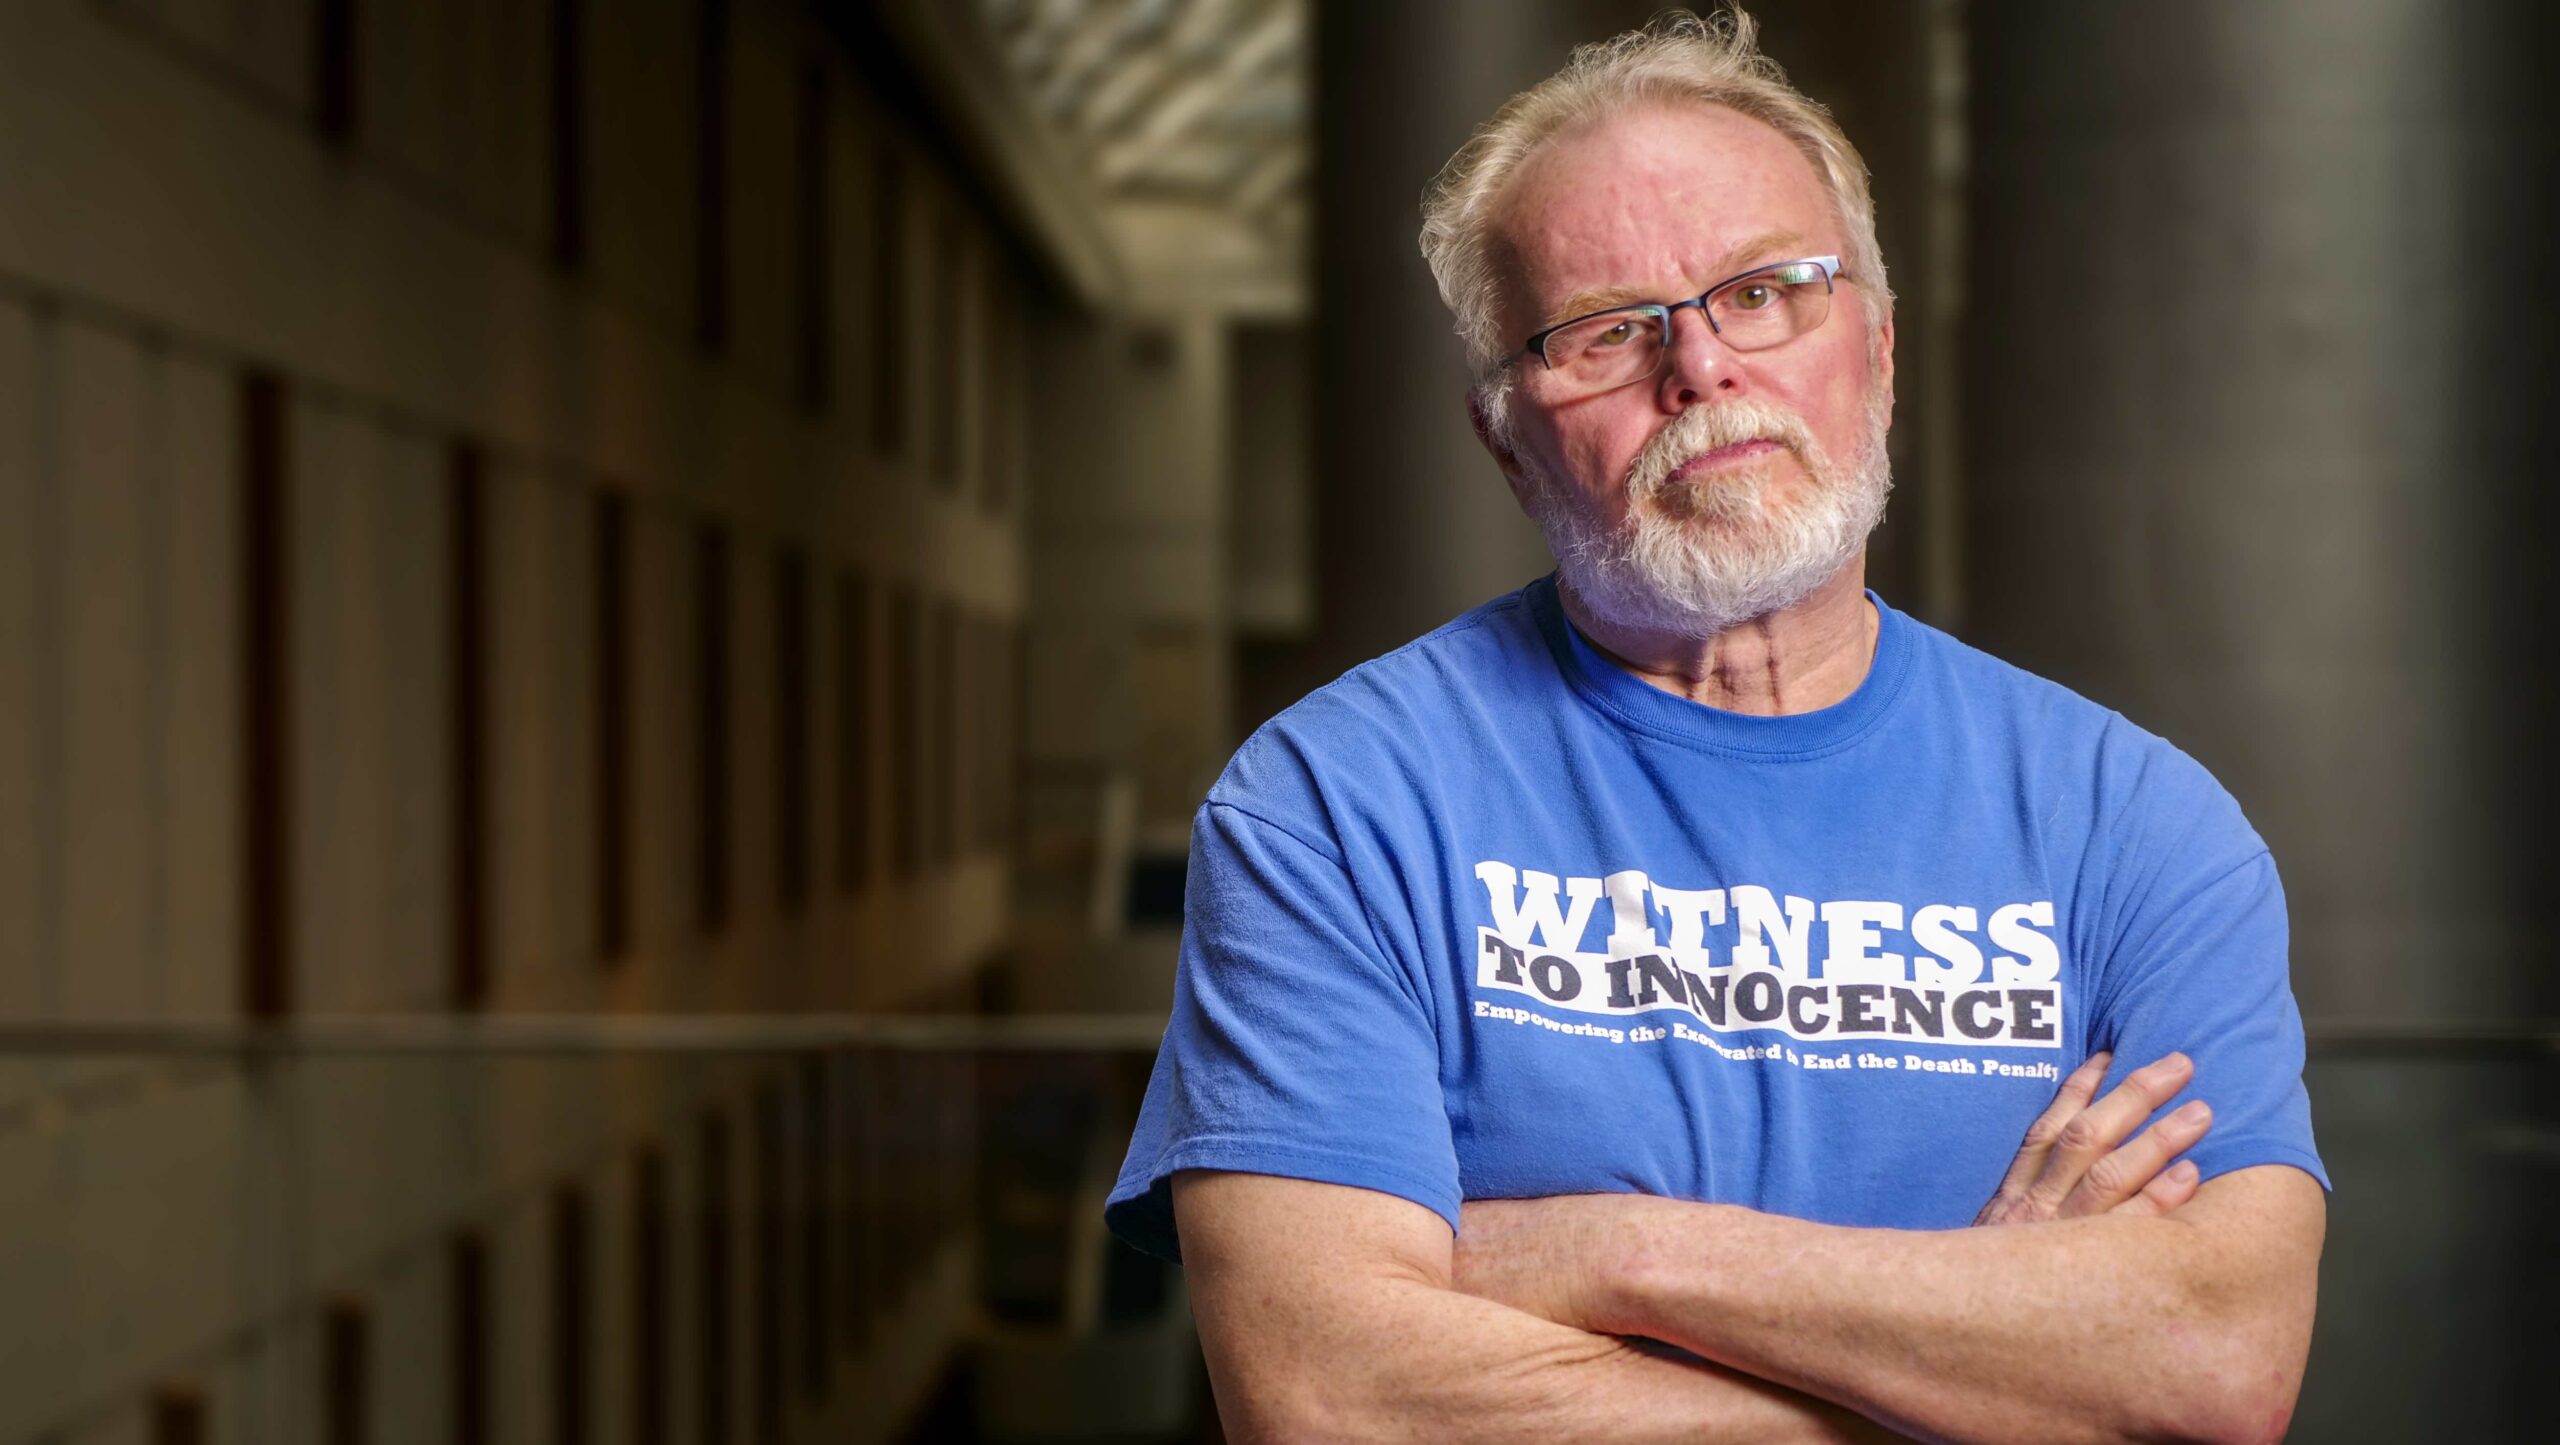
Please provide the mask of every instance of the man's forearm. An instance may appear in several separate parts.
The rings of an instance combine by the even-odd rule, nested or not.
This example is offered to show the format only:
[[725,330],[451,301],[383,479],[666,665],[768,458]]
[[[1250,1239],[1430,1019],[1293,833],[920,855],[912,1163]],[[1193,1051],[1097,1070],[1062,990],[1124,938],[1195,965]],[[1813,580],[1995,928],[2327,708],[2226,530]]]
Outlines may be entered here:
[[1702,1360],[1677,1359],[1452,1289],[1448,1227],[1416,1204],[1363,1190],[1251,1174],[1178,1174],[1174,1193],[1195,1311],[1226,1431],[1235,1440],[1538,1440],[1836,1441],[1880,1439],[1884,1432],[1846,1410]]
[[1260,1300],[1262,1359],[1220,1350],[1220,1322],[1204,1309],[1201,1323],[1228,1437],[1240,1442],[1332,1439],[1835,1442],[1883,1437],[1846,1410],[1706,1361],[1671,1358],[1622,1340],[1557,1325],[1500,1305],[1420,1282],[1399,1281],[1372,1289],[1356,1285],[1276,1321],[1266,1315],[1279,1301]]
[[2233,1179],[2168,1219],[2104,1217],[1992,1229],[1916,1232],[1837,1228],[1735,1208],[1630,1197],[1608,1199],[1585,1237],[1592,1265],[1577,1324],[1665,1340],[1736,1369],[1818,1395],[1915,1434],[1961,1440],[2275,1440],[2282,1436],[2308,1341],[2309,1287],[2319,1237],[2316,1184],[2301,1227],[2242,1234],[2221,1227],[2234,1212],[2302,1210],[2300,1191],[2283,1178]]

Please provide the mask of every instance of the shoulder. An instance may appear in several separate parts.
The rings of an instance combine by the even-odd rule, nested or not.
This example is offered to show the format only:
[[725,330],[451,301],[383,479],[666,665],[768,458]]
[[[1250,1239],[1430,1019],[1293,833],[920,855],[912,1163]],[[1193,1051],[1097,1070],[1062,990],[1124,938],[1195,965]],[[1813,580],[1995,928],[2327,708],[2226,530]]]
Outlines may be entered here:
[[1920,664],[1943,699],[1961,703],[1945,711],[1966,719],[1978,742],[1997,748],[2016,770],[2021,801],[2033,807],[2033,821],[2051,844],[2067,849],[2076,844],[2113,873],[2156,866],[2172,856],[2187,855],[2198,866],[2225,868],[2267,850],[2235,798],[2198,759],[2167,738],[2132,721],[2115,709],[1928,626],[1912,621]]
[[1289,829],[1327,831],[1335,809],[1369,800],[1410,798],[1499,729],[1505,712],[1527,704],[1540,688],[1558,684],[1553,661],[1523,589],[1489,601],[1410,643],[1353,668],[1275,716],[1241,745],[1207,797],[1208,805],[1233,808]]

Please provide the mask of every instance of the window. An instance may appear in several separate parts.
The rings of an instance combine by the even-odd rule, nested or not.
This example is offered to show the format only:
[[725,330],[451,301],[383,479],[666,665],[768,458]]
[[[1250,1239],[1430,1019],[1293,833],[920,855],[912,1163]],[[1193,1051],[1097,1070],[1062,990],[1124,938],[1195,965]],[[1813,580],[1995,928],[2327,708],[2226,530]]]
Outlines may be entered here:
[[804,554],[787,548],[777,556],[774,574],[774,746],[777,888],[783,910],[796,913],[806,904],[810,889],[809,709],[808,568]]
[[450,1008],[476,1011],[487,1003],[487,807],[486,728],[487,656],[485,534],[486,453],[476,442],[464,439],[453,442],[448,453],[449,511],[447,559],[447,638],[451,757],[448,854],[452,923],[448,988]]
[[669,1224],[666,1167],[663,1154],[653,1146],[642,1146],[635,1155],[632,1182],[630,1357],[631,1416],[633,1445],[667,1445],[669,1437],[668,1276]]
[[323,1445],[365,1445],[369,1438],[369,1397],[370,1335],[368,1315],[361,1305],[343,1299],[326,1305],[322,1319],[321,1425]]
[[703,352],[717,354],[726,349],[730,331],[729,276],[729,185],[730,29],[728,0],[700,0],[696,50],[696,151],[697,212],[696,343]]
[[731,1276],[732,1219],[730,1137],[726,1118],[714,1107],[700,1120],[696,1314],[698,1435],[702,1445],[729,1445],[732,1378],[732,1312],[734,1305]]
[[907,321],[906,179],[903,158],[895,141],[883,136],[875,153],[870,260],[869,316],[873,331],[870,361],[872,441],[882,455],[896,456],[905,450],[910,363]]
[[859,578],[847,572],[836,579],[836,814],[837,836],[836,881],[840,891],[855,891],[866,881],[871,865],[870,771],[872,690],[871,685],[870,612],[867,592]]
[[603,491],[594,503],[593,644],[595,657],[593,715],[595,898],[598,950],[609,965],[629,950],[631,919],[629,781],[630,662],[629,569],[630,530],[627,504],[620,492]]
[[550,158],[549,236],[552,262],[562,272],[576,272],[587,258],[588,183],[585,128],[585,17],[583,0],[550,0],[550,61],[548,87]]
[[697,528],[695,553],[696,731],[696,788],[695,848],[697,921],[704,934],[716,934],[727,926],[730,908],[730,669],[729,664],[730,574],[728,537],[718,524],[706,521]]
[[243,792],[242,1009],[253,1020],[276,1020],[292,1008],[291,792],[289,663],[291,648],[288,440],[285,383],[273,372],[255,371],[240,378],[240,425]]
[[592,1435],[589,1409],[591,1332],[590,1223],[586,1194],[575,1182],[563,1182],[554,1190],[550,1203],[550,1344],[552,1399],[552,1439],[556,1445],[586,1445]]
[[813,413],[824,412],[831,403],[834,304],[829,193],[830,96],[825,67],[813,59],[802,64],[798,83],[796,196],[798,232],[799,298],[796,308],[798,393],[803,407]]
[[891,685],[892,865],[898,878],[910,878],[920,871],[926,859],[926,761],[923,715],[931,703],[923,648],[921,608],[912,588],[901,584],[893,594],[890,610]]
[[448,1381],[454,1445],[486,1445],[491,1438],[491,1408],[490,1275],[487,1243],[476,1231],[465,1229],[454,1231],[447,1243],[448,1312]]

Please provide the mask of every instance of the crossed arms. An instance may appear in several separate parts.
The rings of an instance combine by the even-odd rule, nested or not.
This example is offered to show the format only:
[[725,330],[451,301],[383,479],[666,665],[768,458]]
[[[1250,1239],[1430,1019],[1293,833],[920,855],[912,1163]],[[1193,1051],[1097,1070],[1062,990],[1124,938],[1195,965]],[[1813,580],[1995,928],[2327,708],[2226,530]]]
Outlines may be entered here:
[[2283,1165],[2241,1170],[2200,1186],[2191,1167],[2168,1162],[2203,1135],[2208,1118],[2173,1115],[2127,1139],[2192,1069],[2173,1054],[2096,1100],[2104,1055],[2067,1079],[1973,1229],[1932,1232],[1837,1228],[1730,1207],[1623,1194],[1467,1203],[1457,1236],[1435,1212],[1387,1194],[1298,1180],[1210,1171],[1176,1175],[1173,1196],[1205,1349],[1228,1433],[1239,1440],[1430,1439],[1860,1441],[1897,1437],[1973,1441],[2276,1441],[2284,1434],[2307,1350],[2326,1198],[2311,1177]]

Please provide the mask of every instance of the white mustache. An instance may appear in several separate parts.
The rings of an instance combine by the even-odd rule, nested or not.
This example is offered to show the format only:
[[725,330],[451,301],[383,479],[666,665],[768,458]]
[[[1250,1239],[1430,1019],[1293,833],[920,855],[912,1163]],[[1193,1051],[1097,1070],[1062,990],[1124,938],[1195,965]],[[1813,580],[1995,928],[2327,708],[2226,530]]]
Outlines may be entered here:
[[1661,428],[1643,447],[1628,470],[1627,491],[1631,500],[1644,500],[1659,490],[1681,465],[1721,448],[1752,441],[1766,441],[1787,448],[1809,467],[1819,470],[1820,455],[1807,425],[1791,411],[1762,402],[1746,400],[1688,409]]

